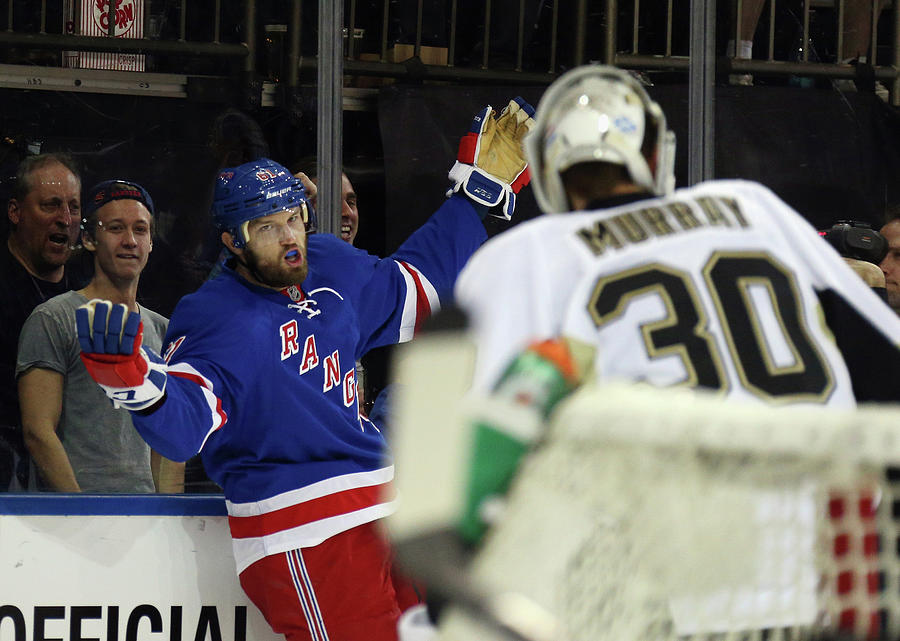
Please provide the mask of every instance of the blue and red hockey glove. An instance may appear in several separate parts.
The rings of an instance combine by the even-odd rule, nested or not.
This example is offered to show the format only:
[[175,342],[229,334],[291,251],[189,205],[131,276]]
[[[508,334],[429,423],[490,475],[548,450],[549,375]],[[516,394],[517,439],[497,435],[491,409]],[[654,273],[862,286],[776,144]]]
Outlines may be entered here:
[[80,356],[90,375],[100,386],[116,407],[131,410],[140,410],[152,406],[164,396],[167,377],[165,362],[151,350],[141,347],[143,327],[139,312],[130,312],[125,305],[98,299],[94,299],[76,309],[76,327],[82,352]]
[[454,185],[447,192],[448,196],[460,191],[475,202],[490,208],[500,206],[498,217],[509,220],[515,209],[516,195],[530,180],[522,139],[534,125],[534,108],[520,97],[515,97],[499,114],[489,105],[476,115],[468,133],[461,139],[457,159],[448,175]]

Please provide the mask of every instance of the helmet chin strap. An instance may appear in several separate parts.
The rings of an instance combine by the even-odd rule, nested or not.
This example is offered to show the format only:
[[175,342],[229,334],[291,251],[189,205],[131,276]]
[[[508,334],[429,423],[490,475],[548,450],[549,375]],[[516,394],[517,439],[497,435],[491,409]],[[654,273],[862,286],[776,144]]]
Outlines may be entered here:
[[243,264],[254,277],[258,282],[264,285],[269,286],[266,282],[264,278],[259,271],[244,261],[238,261]]
[[249,272],[258,283],[265,285],[267,285],[263,277],[257,269],[244,259],[243,255],[237,254],[233,250],[229,250],[236,261]]
[[[236,252],[235,249],[245,250],[249,241],[248,220],[238,228],[230,232],[231,236],[231,247],[226,244],[226,248],[231,254],[235,260],[249,272],[257,282],[264,283],[260,273],[244,259],[243,255]],[[234,241],[240,241],[240,245],[239,243]]]

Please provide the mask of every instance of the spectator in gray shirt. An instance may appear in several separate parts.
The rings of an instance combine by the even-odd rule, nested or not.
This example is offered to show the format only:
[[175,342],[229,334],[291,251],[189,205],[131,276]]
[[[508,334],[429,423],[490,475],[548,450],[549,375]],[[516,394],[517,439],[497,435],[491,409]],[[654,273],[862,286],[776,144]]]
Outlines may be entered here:
[[75,322],[75,308],[96,297],[124,305],[131,311],[139,311],[144,325],[143,345],[160,352],[168,320],[136,303],[138,282],[152,249],[153,205],[150,195],[137,183],[119,180],[102,182],[91,189],[84,202],[83,244],[94,256],[95,275],[85,288],[56,296],[36,308],[26,321],[19,338],[16,372],[25,442],[39,475],[29,484],[30,488],[70,492],[119,492],[134,493],[183,491],[183,464],[170,462],[152,452],[134,429],[128,411],[113,408],[103,391],[93,382],[81,360]]

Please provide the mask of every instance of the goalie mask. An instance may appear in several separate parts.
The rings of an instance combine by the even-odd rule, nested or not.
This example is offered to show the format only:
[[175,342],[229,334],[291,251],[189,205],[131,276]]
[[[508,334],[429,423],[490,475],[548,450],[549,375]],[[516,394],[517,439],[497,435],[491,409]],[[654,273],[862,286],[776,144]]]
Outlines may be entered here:
[[267,158],[261,158],[233,168],[225,168],[217,176],[211,212],[216,229],[230,233],[236,248],[243,248],[249,240],[248,229],[249,221],[287,209],[300,208],[306,228],[307,233],[314,233],[316,225],[315,213],[309,203],[306,192],[300,180],[291,174],[287,168]]
[[588,65],[569,71],[556,80],[543,95],[538,106],[536,126],[523,142],[532,173],[535,195],[541,209],[547,213],[559,213],[571,210],[561,176],[564,171],[577,164],[587,162],[606,162],[624,167],[634,183],[658,195],[670,193],[674,187],[674,134],[666,128],[665,117],[659,105],[650,99],[640,82],[629,74],[614,67],[602,65]]

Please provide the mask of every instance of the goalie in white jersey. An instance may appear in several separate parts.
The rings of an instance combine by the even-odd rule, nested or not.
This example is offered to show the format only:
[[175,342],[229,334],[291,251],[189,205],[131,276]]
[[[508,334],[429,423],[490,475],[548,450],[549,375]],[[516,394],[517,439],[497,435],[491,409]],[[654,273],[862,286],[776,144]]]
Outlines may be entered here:
[[[808,403],[852,408],[858,400],[900,400],[900,320],[803,218],[768,189],[753,182],[733,180],[712,181],[673,192],[674,137],[660,108],[633,77],[610,66],[585,66],[566,73],[550,86],[538,106],[536,127],[524,140],[537,200],[544,213],[554,214],[525,222],[491,240],[474,255],[457,281],[456,298],[469,315],[477,351],[475,390],[494,389],[545,416],[572,386],[593,378],[644,381],[654,385],[709,388],[734,399],[781,404]],[[468,508],[461,530],[468,539],[478,540],[484,528],[480,507],[485,497],[503,492],[528,444],[540,435],[498,422],[479,425]]]

